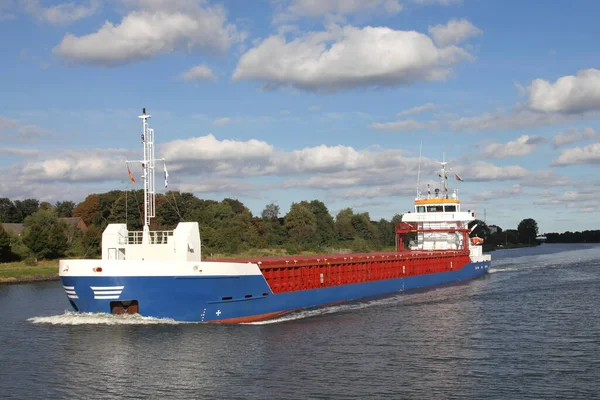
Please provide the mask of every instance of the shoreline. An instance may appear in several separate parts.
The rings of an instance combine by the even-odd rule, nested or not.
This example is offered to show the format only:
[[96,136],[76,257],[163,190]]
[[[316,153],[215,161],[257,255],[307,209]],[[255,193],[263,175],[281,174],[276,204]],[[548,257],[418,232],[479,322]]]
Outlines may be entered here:
[[58,274],[54,274],[50,275],[42,275],[28,276],[18,277],[0,278],[0,285],[11,285],[31,283],[42,282],[59,281],[59,277]]

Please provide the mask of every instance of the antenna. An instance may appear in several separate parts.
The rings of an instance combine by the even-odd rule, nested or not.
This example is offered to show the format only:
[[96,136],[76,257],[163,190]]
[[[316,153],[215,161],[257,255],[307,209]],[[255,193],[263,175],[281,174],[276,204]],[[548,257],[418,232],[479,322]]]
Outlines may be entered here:
[[417,200],[420,196],[420,168],[422,149],[422,141],[421,139],[420,146],[419,157],[418,168],[417,187]]

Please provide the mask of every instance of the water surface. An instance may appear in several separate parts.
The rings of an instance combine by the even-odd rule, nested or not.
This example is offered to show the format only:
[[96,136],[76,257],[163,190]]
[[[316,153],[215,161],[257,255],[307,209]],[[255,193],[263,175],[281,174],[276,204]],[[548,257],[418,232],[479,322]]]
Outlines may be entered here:
[[295,313],[274,321],[235,326],[205,325],[131,316],[82,315],[66,311],[69,305],[59,281],[0,287],[0,394],[4,399],[53,398],[97,399],[114,398],[220,398],[235,399],[366,398],[507,399],[600,398],[600,245],[553,245],[545,244],[535,248],[495,251],[489,276],[458,285],[407,295],[401,295]]

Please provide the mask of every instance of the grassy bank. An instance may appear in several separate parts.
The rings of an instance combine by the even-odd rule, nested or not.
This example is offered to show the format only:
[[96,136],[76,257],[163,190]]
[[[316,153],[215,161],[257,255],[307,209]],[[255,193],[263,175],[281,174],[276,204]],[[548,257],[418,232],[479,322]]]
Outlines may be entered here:
[[0,284],[20,283],[29,282],[53,280],[58,280],[58,261],[56,260],[47,261],[43,260],[33,266],[27,265],[23,262],[4,263],[0,264]]

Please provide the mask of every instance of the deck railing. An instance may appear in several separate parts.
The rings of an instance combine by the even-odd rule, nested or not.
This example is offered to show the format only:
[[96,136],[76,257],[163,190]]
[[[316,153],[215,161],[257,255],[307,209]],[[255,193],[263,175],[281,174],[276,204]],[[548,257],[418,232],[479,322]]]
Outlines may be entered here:
[[[142,244],[143,238],[143,231],[128,231],[127,236],[119,235],[119,244],[132,244],[134,245],[138,244]],[[150,231],[150,244],[167,244],[169,237],[173,236],[174,231]]]

